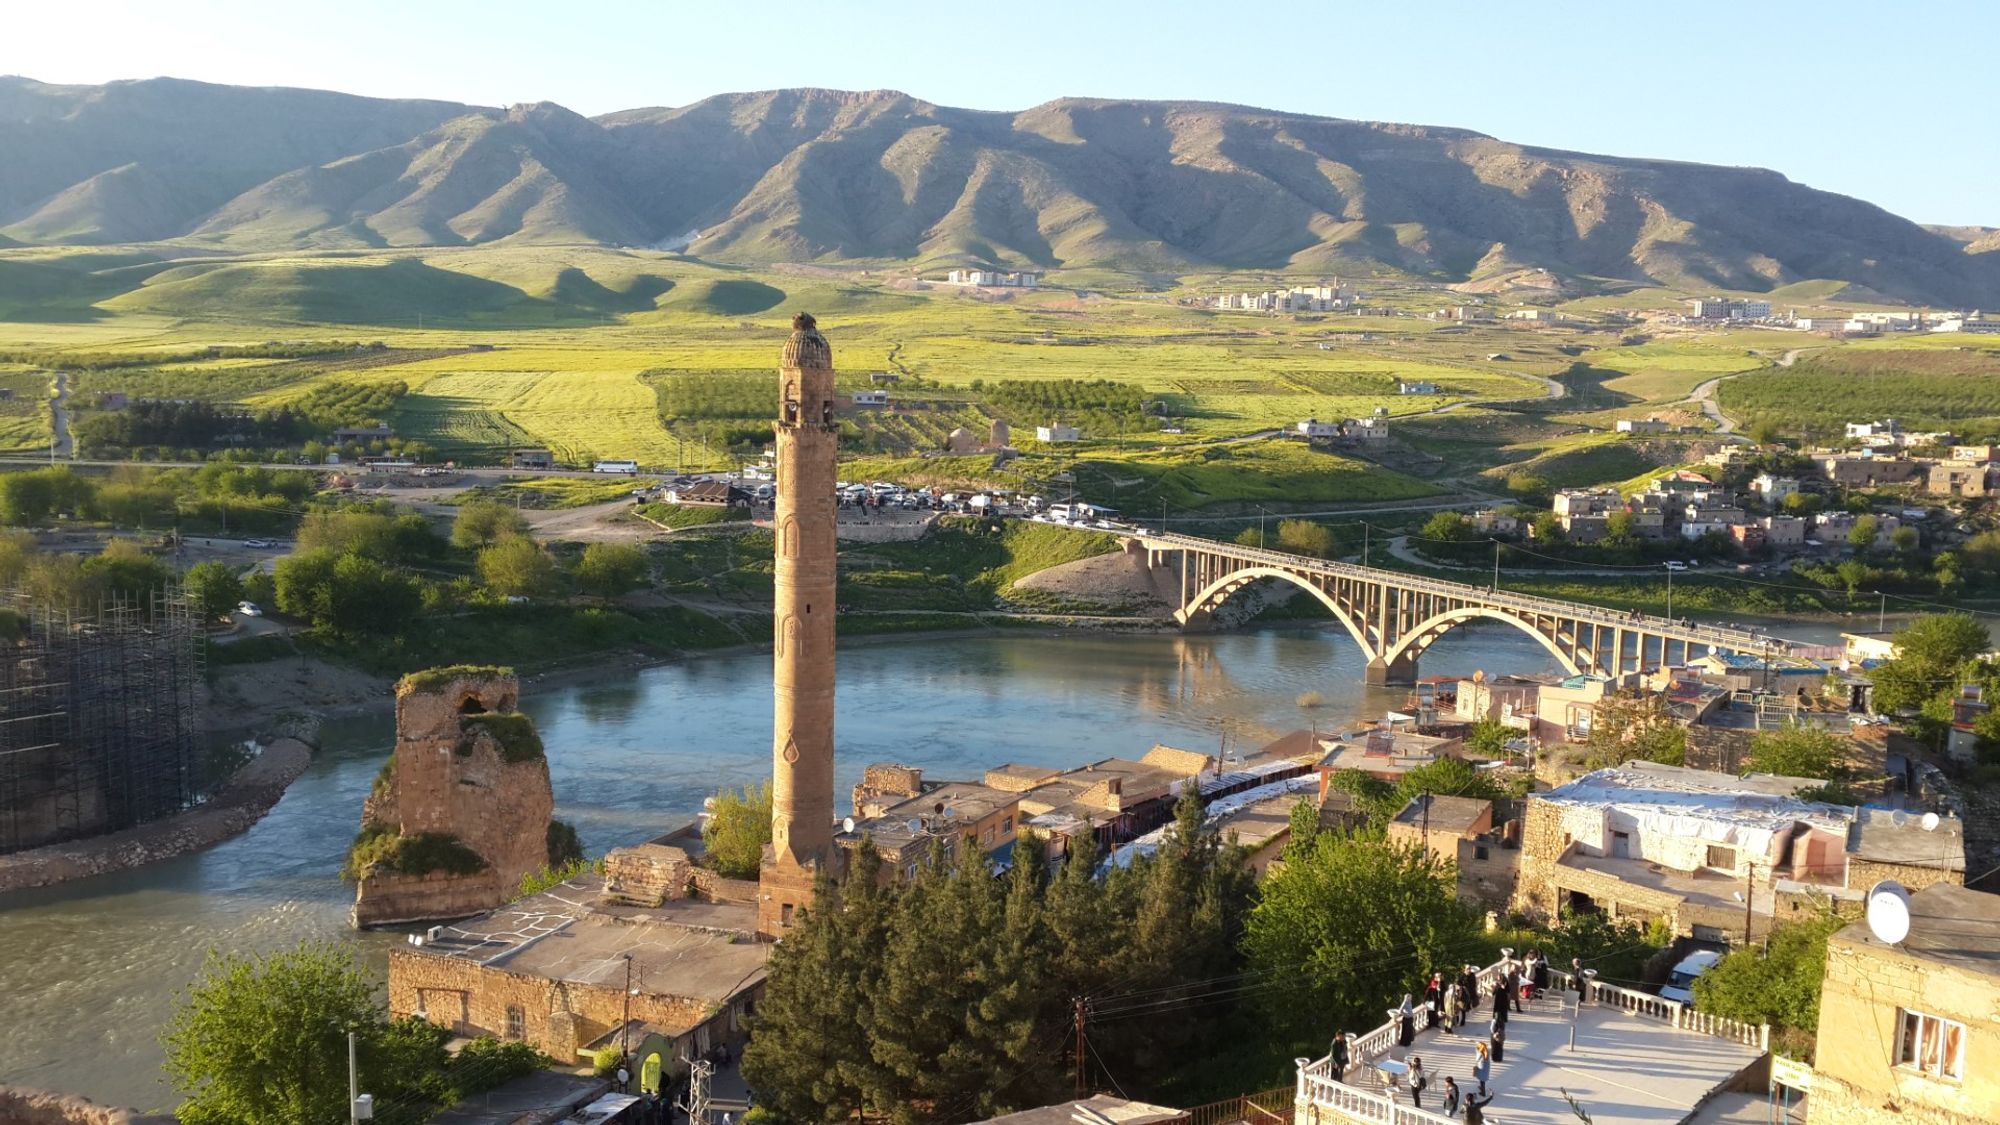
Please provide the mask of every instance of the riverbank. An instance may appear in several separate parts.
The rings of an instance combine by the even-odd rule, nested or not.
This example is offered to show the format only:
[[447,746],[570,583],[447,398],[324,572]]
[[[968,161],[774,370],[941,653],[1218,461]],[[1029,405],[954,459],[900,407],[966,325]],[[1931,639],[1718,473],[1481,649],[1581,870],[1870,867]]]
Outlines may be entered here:
[[177,1119],[171,1116],[145,1115],[132,1110],[101,1105],[83,1096],[0,1084],[0,1123],[7,1125],[175,1125]]
[[279,738],[241,768],[215,797],[202,805],[169,818],[102,836],[0,856],[0,893],[45,886],[131,869],[211,846],[245,832],[277,804],[289,785],[306,771],[314,754],[311,747],[296,738]]

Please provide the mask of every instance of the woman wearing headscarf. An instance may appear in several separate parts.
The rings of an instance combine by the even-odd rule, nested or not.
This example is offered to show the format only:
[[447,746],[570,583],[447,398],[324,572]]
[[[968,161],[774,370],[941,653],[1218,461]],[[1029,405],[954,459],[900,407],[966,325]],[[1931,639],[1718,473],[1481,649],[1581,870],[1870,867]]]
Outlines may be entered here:
[[1443,1010],[1444,1016],[1441,1028],[1445,1034],[1454,1034],[1462,1011],[1459,990],[1453,986],[1443,989]]
[[1398,1032],[1398,1046],[1408,1047],[1413,1043],[1415,1031],[1415,1010],[1412,994],[1406,993],[1401,1006],[1396,1013]]

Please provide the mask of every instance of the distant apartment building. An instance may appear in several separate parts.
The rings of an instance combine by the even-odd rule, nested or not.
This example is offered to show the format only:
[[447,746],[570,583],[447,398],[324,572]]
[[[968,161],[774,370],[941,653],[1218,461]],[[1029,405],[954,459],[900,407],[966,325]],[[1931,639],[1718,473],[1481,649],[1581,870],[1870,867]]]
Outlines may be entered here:
[[854,406],[860,408],[870,408],[877,409],[886,408],[889,404],[889,393],[885,390],[864,390],[853,392],[852,401]]
[[1762,320],[1770,318],[1773,309],[1768,301],[1759,299],[1731,299],[1719,297],[1702,297],[1687,299],[1688,319],[1701,321]]
[[1337,284],[1296,287],[1255,293],[1222,294],[1210,300],[1211,307],[1224,310],[1265,312],[1269,313],[1341,311],[1352,307],[1356,297],[1352,289]]
[[962,268],[949,271],[946,279],[951,283],[979,287],[1028,288],[1038,288],[1040,273],[1036,271],[988,269],[982,268]]

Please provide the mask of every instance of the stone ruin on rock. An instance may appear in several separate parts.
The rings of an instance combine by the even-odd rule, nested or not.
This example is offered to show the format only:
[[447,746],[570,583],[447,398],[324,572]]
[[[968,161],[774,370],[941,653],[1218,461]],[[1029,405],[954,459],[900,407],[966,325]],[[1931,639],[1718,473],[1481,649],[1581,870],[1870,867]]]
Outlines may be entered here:
[[396,740],[392,756],[364,804],[361,827],[345,873],[358,884],[352,920],[357,927],[457,919],[492,909],[519,896],[523,877],[578,858],[573,832],[553,818],[553,796],[544,749],[530,719],[515,709],[520,685],[510,669],[453,666],[405,676],[397,687]]

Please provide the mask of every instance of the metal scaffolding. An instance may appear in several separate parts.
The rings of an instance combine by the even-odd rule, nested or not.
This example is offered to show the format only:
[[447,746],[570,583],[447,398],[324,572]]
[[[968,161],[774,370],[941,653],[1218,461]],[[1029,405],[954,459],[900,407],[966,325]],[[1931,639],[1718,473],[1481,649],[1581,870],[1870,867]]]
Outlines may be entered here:
[[202,680],[202,648],[197,617],[176,586],[138,600],[110,597],[90,610],[37,605],[20,591],[0,592],[0,854],[120,830],[177,813],[203,800],[217,780],[205,776],[199,733],[199,686]]

